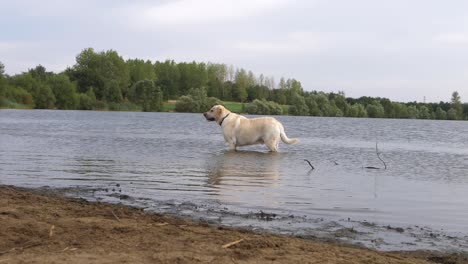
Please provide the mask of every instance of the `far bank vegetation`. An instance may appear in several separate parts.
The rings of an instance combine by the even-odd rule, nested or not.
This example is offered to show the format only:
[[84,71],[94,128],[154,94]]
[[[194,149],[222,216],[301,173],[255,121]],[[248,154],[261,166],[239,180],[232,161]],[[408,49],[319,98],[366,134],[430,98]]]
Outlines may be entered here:
[[346,97],[343,92],[329,93],[306,90],[298,80],[281,78],[277,83],[272,76],[257,75],[244,69],[218,63],[159,61],[136,59],[124,60],[116,51],[110,50],[98,52],[91,48],[86,48],[78,54],[74,65],[57,73],[47,71],[42,65],[37,65],[25,72],[10,76],[5,73],[5,67],[0,61],[0,108],[53,109],[105,110],[126,111],[158,111],[201,112],[205,111],[215,104],[223,104],[232,111],[251,114],[268,115],[284,115],[342,117],[395,118],[454,120],[468,120],[468,104],[463,104],[457,91],[452,93],[450,102],[428,103],[414,102],[404,103],[391,101],[386,98],[365,97],[355,98]]

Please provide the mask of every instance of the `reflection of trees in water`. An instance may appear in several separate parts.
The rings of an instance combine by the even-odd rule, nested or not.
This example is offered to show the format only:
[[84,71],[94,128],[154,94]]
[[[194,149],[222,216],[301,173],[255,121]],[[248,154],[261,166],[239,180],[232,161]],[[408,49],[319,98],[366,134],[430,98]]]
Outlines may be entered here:
[[208,178],[207,181],[209,185],[224,185],[228,184],[237,185],[247,185],[265,186],[275,184],[280,176],[280,167],[281,153],[276,153],[248,151],[227,151],[212,157],[207,163]]

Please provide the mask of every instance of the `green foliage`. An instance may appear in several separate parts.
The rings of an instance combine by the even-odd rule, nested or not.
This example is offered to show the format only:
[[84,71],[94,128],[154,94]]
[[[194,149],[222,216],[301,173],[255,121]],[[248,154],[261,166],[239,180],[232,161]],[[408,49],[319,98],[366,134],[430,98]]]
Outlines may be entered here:
[[181,77],[179,69],[177,64],[172,60],[166,60],[165,62],[161,62],[157,61],[154,65],[154,69],[155,75],[157,79],[157,85],[161,87],[165,100],[171,99],[175,99],[181,95],[180,90],[180,81]]
[[[257,77],[250,71],[223,64],[188,62],[175,63],[172,59],[162,62],[137,59],[124,60],[115,50],[99,51],[87,47],[76,56],[76,64],[61,73],[48,72],[43,66],[39,65],[23,73],[10,76],[5,74],[4,65],[0,62],[0,107],[79,109],[88,110],[95,109],[102,110],[165,111],[204,112],[214,104],[221,104],[220,100],[227,101],[226,107],[232,111],[240,113],[245,112],[259,114],[283,114],[340,117],[405,118],[468,120],[468,103],[463,104],[458,92],[453,92],[450,102],[428,103],[411,102],[407,103],[392,102],[388,99],[371,97],[349,98],[343,92],[331,93],[304,90],[300,82],[294,79],[281,78],[277,86],[273,78],[261,74]],[[179,102],[162,104],[162,100],[173,100],[180,97]]]
[[248,114],[256,114],[258,110],[257,104],[251,103],[247,105],[245,109]]
[[447,112],[442,109],[441,107],[437,107],[435,114],[435,119],[442,120],[446,120],[447,118]]
[[48,82],[51,88],[56,99],[55,104],[57,108],[62,109],[76,109],[79,104],[79,97],[76,91],[76,85],[69,80],[68,76],[61,74],[56,75],[49,76]]
[[411,105],[409,106],[408,106],[407,110],[408,114],[408,118],[413,119],[414,119],[418,118],[419,114],[419,111],[415,105]]
[[14,103],[21,105],[25,105],[29,106],[26,108],[32,108],[34,107],[32,95],[24,89],[19,87],[9,86],[5,89],[3,96],[8,99],[9,102]]
[[423,105],[419,107],[418,114],[418,118],[421,119],[431,119],[432,117],[431,113],[430,113],[428,108],[426,107],[428,106]]
[[218,98],[212,97],[207,97],[207,93],[205,88],[199,88],[195,89],[193,88],[189,90],[189,91],[187,96],[181,96],[177,102],[175,107],[175,111],[180,112],[205,112],[213,106],[219,104],[223,104]]
[[252,103],[248,104],[245,109],[247,113],[251,114],[268,115],[279,115],[283,114],[283,110],[281,106],[278,104],[272,101],[267,101],[264,99],[261,100],[255,99]]
[[102,99],[104,99],[104,101],[111,102],[121,103],[123,100],[122,92],[120,88],[117,80],[110,80],[104,84],[104,88],[102,91]]
[[170,112],[175,111],[175,103],[173,103],[165,102],[164,104],[163,102],[163,107],[162,111],[165,112]]
[[8,99],[4,97],[0,96],[0,108],[15,109],[30,109],[32,108],[28,105],[15,102]]
[[242,113],[244,108],[244,104],[243,103],[235,102],[226,102],[222,103],[226,108],[232,112],[238,113]]
[[43,83],[38,83],[37,85],[36,83],[35,107],[39,109],[53,109],[56,99],[52,90],[49,86]]
[[456,109],[452,108],[450,108],[447,112],[447,119],[450,120],[457,120],[458,118],[458,114]]
[[194,99],[190,96],[181,96],[178,100],[175,105],[175,111],[178,112],[198,112],[198,104],[195,103]]
[[136,105],[130,102],[126,101],[125,102],[117,103],[114,102],[108,103],[107,108],[107,110],[114,111],[142,111],[142,107],[138,105]]
[[456,110],[455,111],[455,115],[453,120],[463,119],[463,108],[459,94],[456,90],[455,92],[452,93],[452,97],[451,99],[452,109]]
[[392,103],[393,107],[393,114],[394,112],[393,118],[407,118],[409,117],[408,110],[406,105],[399,103],[394,103],[396,102]]
[[249,78],[245,70],[243,69],[242,69],[237,71],[236,72],[235,78],[236,84],[234,87],[233,94],[234,99],[238,101],[243,102],[246,100],[248,95],[247,90],[249,86]]
[[[250,114],[254,114],[267,115],[271,114],[270,108],[266,100],[259,100],[257,99],[253,101],[252,104],[255,105],[256,112],[247,112]],[[254,109],[250,108],[251,111]]]
[[113,102],[121,102],[127,95],[130,82],[130,74],[128,66],[122,58],[116,51],[110,50],[103,52],[96,53],[93,48],[87,48],[77,55],[76,59],[76,63],[72,68],[68,68],[66,72],[70,79],[77,82],[78,92],[84,93],[91,87],[95,88],[95,93],[98,100],[107,100]]
[[85,93],[79,93],[78,96],[78,101],[79,101],[78,105],[78,109],[83,110],[90,110],[97,109],[96,104],[97,102],[96,97],[94,93],[94,89],[92,87]]
[[143,80],[156,80],[156,73],[155,73],[153,65],[151,61],[146,61],[139,59],[130,59],[126,61],[129,71],[130,83],[130,87],[132,87],[137,82]]
[[203,109],[200,110],[205,111],[211,108],[216,105],[222,105],[222,101],[215,97],[209,97],[206,99],[206,103]]
[[206,87],[208,79],[206,68],[206,64],[202,63],[190,62],[192,63],[179,63],[177,66],[180,74],[179,85],[179,94],[184,95],[188,94],[189,90],[193,88]]
[[309,115],[309,108],[306,103],[304,97],[296,93],[293,93],[290,100],[291,100],[291,105],[289,109],[289,113],[293,115],[301,115],[301,116],[305,115]]
[[0,98],[2,98],[4,97],[6,93],[7,85],[6,79],[4,75],[4,66],[2,62],[0,62]]
[[383,107],[378,101],[375,101],[371,104],[367,105],[366,110],[368,117],[373,118],[383,118],[385,115],[385,111]]
[[136,104],[141,105],[144,111],[162,111],[162,99],[163,97],[161,88],[154,83],[156,82],[149,80],[140,80],[134,84],[130,90],[130,100]]

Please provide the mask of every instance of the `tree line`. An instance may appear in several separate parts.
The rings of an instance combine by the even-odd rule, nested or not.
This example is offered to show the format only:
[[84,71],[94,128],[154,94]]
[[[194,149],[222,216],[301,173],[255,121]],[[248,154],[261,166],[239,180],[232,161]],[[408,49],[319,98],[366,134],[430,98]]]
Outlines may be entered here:
[[343,92],[331,93],[316,91],[305,91],[298,80],[281,78],[277,83],[272,76],[257,75],[244,69],[217,63],[177,62],[170,60],[153,62],[149,60],[133,59],[124,60],[116,51],[110,50],[98,52],[91,48],[86,48],[77,55],[75,64],[58,73],[47,71],[41,64],[25,72],[11,76],[5,74],[4,66],[0,61],[0,108],[67,109],[94,110],[157,111],[163,111],[163,101],[176,100],[175,111],[184,112],[203,112],[212,105],[224,102],[240,102],[243,112],[254,114],[265,114],[278,115],[283,114],[308,116],[389,118],[403,118],[464,120],[468,119],[468,104],[462,104],[458,92],[452,92],[451,102],[427,103],[412,102],[408,103],[393,102],[388,99],[368,97],[352,98],[346,97]]

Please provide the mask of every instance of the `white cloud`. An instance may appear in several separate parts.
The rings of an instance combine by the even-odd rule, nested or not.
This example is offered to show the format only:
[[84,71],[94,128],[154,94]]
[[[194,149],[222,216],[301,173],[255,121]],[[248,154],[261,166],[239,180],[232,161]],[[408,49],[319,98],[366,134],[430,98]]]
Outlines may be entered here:
[[435,41],[440,43],[458,45],[468,45],[468,33],[464,32],[452,32],[448,33],[444,33],[440,34],[435,37]]
[[259,41],[252,41],[250,40],[240,41],[234,44],[234,48],[239,50],[243,52],[250,52],[258,54],[275,54],[279,55],[284,54],[297,54],[314,53],[320,51],[320,37],[316,34],[309,32],[302,32],[298,31],[290,33],[285,37],[278,39],[266,41],[263,40]]
[[248,17],[252,17],[266,13],[273,9],[277,9],[288,2],[284,0],[226,0],[222,1],[214,0],[180,0],[178,1],[169,1],[165,3],[154,6],[140,6],[132,8],[127,8],[116,11],[118,13],[126,13],[128,17],[140,26],[146,27],[150,26],[179,25],[209,23],[213,23],[225,21],[231,21]]
[[[44,66],[49,71],[59,72],[65,70],[67,66],[71,66],[74,62],[74,56],[70,54],[66,47],[61,47],[53,43],[45,41],[32,41],[28,42],[24,41],[11,41],[9,42],[0,42],[0,60],[5,66],[5,70],[7,74],[15,74],[23,72],[40,64]],[[54,49],[54,54],[49,54],[50,49]]]

